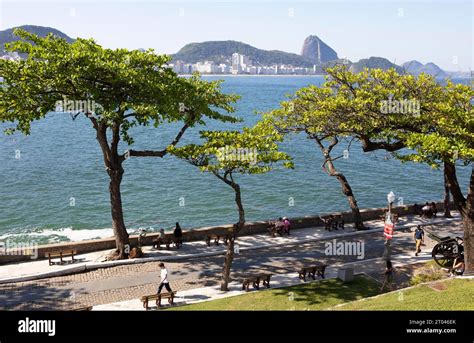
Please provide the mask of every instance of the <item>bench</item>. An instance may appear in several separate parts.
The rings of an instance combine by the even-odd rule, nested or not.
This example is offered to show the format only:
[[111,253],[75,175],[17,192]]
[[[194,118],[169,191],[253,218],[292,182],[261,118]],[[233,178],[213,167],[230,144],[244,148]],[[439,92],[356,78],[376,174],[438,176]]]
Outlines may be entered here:
[[252,285],[254,289],[260,290],[260,282],[262,282],[262,285],[267,287],[265,288],[270,288],[270,279],[272,275],[273,274],[265,273],[264,274],[260,274],[255,276],[248,277],[243,280],[242,289],[243,290],[249,291],[249,286]]
[[219,240],[222,239],[223,244],[226,245],[227,245],[229,240],[232,238],[232,234],[227,234],[221,235],[215,234],[211,234],[207,236],[205,241],[209,248],[211,245],[212,240],[217,247],[219,244]]
[[306,281],[306,277],[311,277],[315,281],[316,275],[319,276],[324,279],[325,277],[324,272],[325,274],[326,265],[321,263],[315,265],[303,267],[298,270],[299,278],[305,281]]
[[52,259],[55,258],[60,258],[60,263],[63,264],[63,257],[70,257],[72,258],[72,262],[76,262],[75,261],[74,255],[78,254],[76,250],[66,250],[62,251],[47,252],[44,257],[48,257],[50,267],[53,264]]
[[142,296],[140,300],[143,304],[143,306],[147,311],[150,307],[148,306],[149,302],[149,301],[153,301],[156,300],[156,304],[159,309],[161,306],[161,300],[164,299],[168,299],[168,303],[171,305],[175,304],[174,303],[174,298],[177,292],[173,291],[174,292],[169,292],[165,293],[155,294],[144,296]]
[[211,234],[206,237],[206,243],[208,246],[209,248],[211,245],[211,241],[214,241],[214,243],[217,247],[219,245],[219,241],[220,237],[218,234]]
[[170,245],[174,242],[177,247],[178,247],[177,242],[176,240],[172,240],[171,238],[164,237],[166,238],[158,238],[154,240],[153,239],[152,246],[153,248],[160,249],[162,244],[164,244],[165,245],[167,250],[171,249],[170,248]]
[[268,230],[271,236],[274,237],[278,234],[281,236],[283,235],[283,227],[274,225],[268,228]]
[[335,221],[335,217],[319,217],[321,221],[323,221],[325,229],[325,230],[330,231],[333,229],[338,229],[338,223],[336,219]]
[[272,237],[275,237],[276,235],[277,234],[281,236],[282,236],[285,234],[290,235],[290,231],[291,227],[286,230],[285,231],[285,227],[282,225],[277,225],[277,223],[272,223],[270,227],[267,228],[268,231]]

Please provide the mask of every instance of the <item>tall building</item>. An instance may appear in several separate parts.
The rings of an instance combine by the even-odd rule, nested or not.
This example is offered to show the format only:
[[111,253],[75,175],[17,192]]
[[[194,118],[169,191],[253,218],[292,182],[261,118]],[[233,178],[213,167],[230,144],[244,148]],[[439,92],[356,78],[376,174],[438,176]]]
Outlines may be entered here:
[[232,73],[234,74],[238,74],[243,72],[247,72],[247,68],[252,66],[251,59],[250,61],[249,57],[238,53],[233,53],[232,56],[231,60],[232,64]]
[[240,57],[241,55],[237,53],[233,53],[232,56],[231,63],[232,61],[232,74],[236,74],[240,73],[242,69],[241,68]]

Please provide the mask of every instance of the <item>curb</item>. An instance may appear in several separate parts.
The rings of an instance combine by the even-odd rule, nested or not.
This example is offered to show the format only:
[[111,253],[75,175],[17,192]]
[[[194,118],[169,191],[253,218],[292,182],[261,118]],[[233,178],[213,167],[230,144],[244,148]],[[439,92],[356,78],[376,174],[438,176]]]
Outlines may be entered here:
[[[159,261],[177,261],[196,258],[216,256],[225,254],[226,250],[175,256],[169,256],[149,257],[125,260],[98,262],[93,262],[82,265],[68,267],[60,270],[16,277],[0,279],[0,284],[31,281],[46,278],[67,275],[104,268],[114,267],[119,265],[136,264]],[[339,234],[334,234],[323,237],[308,238],[291,242],[283,242],[266,245],[259,245],[251,247],[242,247],[239,251],[248,251],[260,249],[292,245],[333,239],[343,237],[349,237],[362,234],[368,234],[378,232],[383,232],[384,228],[376,228],[366,230],[356,231]],[[422,224],[420,225],[440,225],[447,221],[449,222],[459,220],[458,218],[450,218],[438,222]],[[408,224],[397,228],[401,230],[409,229],[421,224]]]

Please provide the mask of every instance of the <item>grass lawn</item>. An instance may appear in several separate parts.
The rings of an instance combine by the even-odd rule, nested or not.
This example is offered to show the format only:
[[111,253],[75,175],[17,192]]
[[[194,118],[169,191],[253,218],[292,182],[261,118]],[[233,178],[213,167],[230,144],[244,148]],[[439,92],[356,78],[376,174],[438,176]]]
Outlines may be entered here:
[[169,310],[189,310],[193,311],[210,310],[322,310],[343,303],[376,295],[380,293],[379,290],[380,285],[374,281],[364,276],[356,276],[353,282],[349,283],[345,283],[336,279],[329,279],[317,282],[313,282],[284,288],[263,290],[251,292],[247,294],[194,304],[170,308]]
[[402,290],[389,294],[385,294],[375,298],[364,299],[360,301],[353,302],[333,308],[331,310],[474,310],[474,279],[449,279],[432,283],[430,287],[426,285],[420,285],[407,290]]

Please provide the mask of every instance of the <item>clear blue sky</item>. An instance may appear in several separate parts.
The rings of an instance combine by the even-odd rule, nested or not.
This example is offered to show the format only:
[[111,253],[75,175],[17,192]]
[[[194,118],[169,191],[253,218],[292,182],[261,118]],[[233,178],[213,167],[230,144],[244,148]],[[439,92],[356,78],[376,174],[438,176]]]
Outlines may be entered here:
[[185,2],[156,0],[146,0],[138,2],[127,0],[38,1],[0,0],[0,29],[26,24],[31,24],[54,27],[73,37],[92,37],[105,47],[154,48],[161,53],[174,53],[187,43],[211,40],[238,40],[263,49],[276,49],[299,54],[305,37],[311,34],[317,35],[337,52],[340,57],[346,57],[353,61],[372,56],[383,56],[398,64],[415,58],[424,63],[433,62],[446,70],[454,71],[474,69],[473,36],[473,4],[470,0],[406,1],[358,1],[354,0],[324,1],[311,0],[290,2],[286,1],[206,1],[198,0]]

